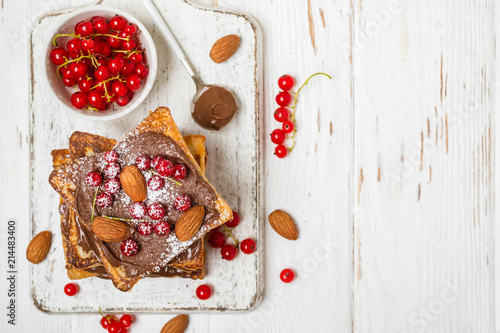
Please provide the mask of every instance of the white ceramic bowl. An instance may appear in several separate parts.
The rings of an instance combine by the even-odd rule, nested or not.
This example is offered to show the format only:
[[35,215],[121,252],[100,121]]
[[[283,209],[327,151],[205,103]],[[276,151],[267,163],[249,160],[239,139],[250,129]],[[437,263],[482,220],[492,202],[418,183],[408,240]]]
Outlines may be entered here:
[[[157,72],[157,55],[155,46],[151,36],[142,23],[130,14],[119,9],[101,6],[90,6],[76,10],[64,15],[60,20],[47,35],[45,57],[45,65],[44,78],[50,91],[61,107],[71,114],[87,120],[103,121],[115,119],[122,117],[126,115],[138,107],[144,100],[150,91],[154,83]],[[136,91],[131,101],[125,106],[121,107],[114,103],[110,104],[107,110],[99,112],[95,111],[75,108],[71,103],[70,98],[75,91],[73,87],[66,87],[56,73],[57,66],[50,59],[50,53],[54,48],[52,41],[57,34],[68,33],[73,30],[76,23],[83,20],[87,20],[94,16],[102,16],[106,18],[112,18],[116,14],[123,16],[130,22],[136,24],[141,33],[137,36],[145,52],[146,61],[149,68],[149,73],[140,90]],[[71,37],[60,37],[57,41],[60,46],[65,46],[67,41]]]

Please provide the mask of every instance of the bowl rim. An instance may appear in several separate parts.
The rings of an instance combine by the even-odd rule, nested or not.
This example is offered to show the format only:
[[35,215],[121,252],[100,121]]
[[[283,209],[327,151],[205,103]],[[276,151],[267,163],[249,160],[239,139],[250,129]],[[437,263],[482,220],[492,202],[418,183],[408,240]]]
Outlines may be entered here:
[[114,15],[117,14],[126,18],[127,20],[136,24],[141,32],[141,37],[147,45],[150,51],[151,55],[148,59],[149,73],[144,86],[140,92],[142,94],[136,100],[122,109],[110,114],[95,114],[97,115],[86,114],[68,106],[61,100],[54,90],[49,81],[48,74],[48,67],[42,71],[45,83],[52,96],[57,102],[61,108],[73,115],[86,120],[101,121],[105,121],[117,119],[125,116],[137,108],[145,99],[149,94],[155,82],[157,73],[158,60],[156,47],[152,36],[140,20],[130,13],[118,8],[98,5],[84,7],[65,13],[57,23],[52,26],[47,35],[46,45],[44,57],[48,56],[50,51],[53,47],[52,41],[57,31],[68,21],[72,19],[76,16],[84,13],[96,11],[103,11],[108,12]]

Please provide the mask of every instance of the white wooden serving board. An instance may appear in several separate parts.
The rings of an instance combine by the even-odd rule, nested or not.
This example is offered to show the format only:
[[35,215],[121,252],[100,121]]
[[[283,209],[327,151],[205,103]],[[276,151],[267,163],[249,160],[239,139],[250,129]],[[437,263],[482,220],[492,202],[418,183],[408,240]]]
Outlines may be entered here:
[[[48,93],[42,74],[45,61],[43,51],[48,38],[46,34],[49,28],[73,9],[45,15],[35,22],[31,36],[31,99],[30,103],[31,155],[31,235],[50,229],[54,237],[48,257],[40,265],[32,265],[31,293],[34,304],[43,311],[56,312],[96,312],[100,306],[105,312],[144,311],[247,311],[260,302],[263,289],[263,226],[261,184],[261,147],[260,86],[261,74],[260,58],[261,45],[260,28],[254,20],[242,14],[199,6],[182,0],[154,1],[204,82],[225,85],[234,92],[239,103],[239,110],[232,123],[219,132],[206,131],[197,126],[190,117],[189,106],[196,89],[185,70],[159,34],[139,0],[104,0],[96,3],[125,10],[138,18],[153,36],[158,52],[158,72],[154,87],[142,106],[124,118],[114,121],[101,123],[77,119],[60,108]],[[68,147],[68,138],[74,130],[85,131],[117,139],[133,127],[158,106],[167,106],[172,110],[173,116],[183,134],[201,134],[207,137],[206,143],[208,154],[207,177],[235,211],[241,212],[242,221],[234,233],[241,239],[249,237],[256,239],[258,249],[254,255],[240,254],[232,263],[222,260],[219,252],[207,246],[207,275],[205,279],[196,281],[186,279],[144,278],[128,294],[115,289],[110,281],[93,278],[76,281],[81,291],[74,297],[65,296],[63,286],[70,281],[66,274],[60,234],[60,220],[58,212],[58,197],[49,184],[48,177],[51,171],[51,150]],[[217,39],[228,34],[238,34],[241,38],[241,44],[233,57],[223,64],[214,64],[209,57],[210,48]],[[203,282],[213,286],[214,294],[209,300],[201,301],[195,297],[195,288]]]

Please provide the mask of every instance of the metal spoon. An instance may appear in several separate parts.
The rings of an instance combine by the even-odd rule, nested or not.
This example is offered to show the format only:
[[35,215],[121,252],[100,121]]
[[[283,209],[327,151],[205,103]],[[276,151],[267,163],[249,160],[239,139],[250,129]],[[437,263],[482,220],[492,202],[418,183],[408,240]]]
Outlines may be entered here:
[[225,87],[216,85],[205,85],[196,73],[191,64],[157,9],[152,0],[142,0],[151,17],[161,32],[163,36],[183,65],[196,85],[196,93],[191,103],[191,116],[199,126],[209,130],[219,130],[229,123],[232,119],[237,109],[236,101],[231,91]]

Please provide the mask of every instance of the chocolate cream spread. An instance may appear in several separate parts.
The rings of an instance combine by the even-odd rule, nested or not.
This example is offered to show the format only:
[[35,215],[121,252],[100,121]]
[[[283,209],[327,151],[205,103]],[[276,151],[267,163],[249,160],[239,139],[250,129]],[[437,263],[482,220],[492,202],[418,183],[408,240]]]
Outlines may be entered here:
[[233,94],[227,89],[223,87],[211,85],[204,89],[196,100],[192,114],[193,119],[202,127],[213,130],[219,130],[229,123],[234,116],[238,108]]
[[[135,230],[140,221],[124,221],[131,226],[131,238],[137,241],[139,245],[139,250],[137,254],[131,257],[124,256],[120,250],[120,242],[104,242],[98,239],[91,231],[92,205],[95,189],[85,183],[85,176],[92,171],[101,171],[105,166],[104,154],[86,157],[76,181],[75,200],[77,219],[80,225],[81,242],[80,246],[85,250],[92,249],[96,254],[98,246],[102,249],[106,257],[113,266],[122,266],[127,276],[163,275],[161,271],[168,276],[176,273],[176,269],[166,269],[167,263],[176,257],[171,254],[179,251],[178,246],[179,242],[172,230],[168,236],[159,236],[154,233],[147,236],[141,235]],[[145,132],[129,137],[118,143],[114,149],[119,155],[118,163],[123,167],[135,163],[136,156],[143,155],[154,156],[159,154],[164,156],[175,164],[180,163],[184,164],[188,170],[186,178],[180,181],[182,185],[177,185],[166,178],[164,188],[157,191],[148,190],[148,197],[143,203],[147,206],[153,203],[160,203],[165,209],[166,213],[163,219],[169,222],[173,229],[182,212],[176,210],[173,206],[174,201],[177,196],[187,194],[191,199],[193,205],[204,205],[206,212],[203,225],[216,221],[219,217],[216,207],[217,196],[214,190],[197,171],[194,165],[175,141],[165,135],[152,132]],[[113,205],[103,208],[95,207],[94,216],[102,215],[127,219],[133,219],[129,212],[129,206],[134,202],[121,190],[114,194]],[[146,181],[154,174],[150,171],[143,171]],[[199,251],[200,247],[187,248],[187,251]],[[100,268],[96,273],[103,273]],[[190,254],[181,253],[186,257]]]

